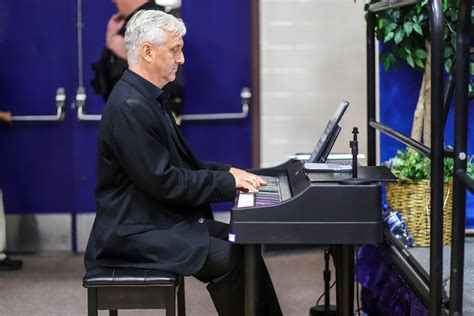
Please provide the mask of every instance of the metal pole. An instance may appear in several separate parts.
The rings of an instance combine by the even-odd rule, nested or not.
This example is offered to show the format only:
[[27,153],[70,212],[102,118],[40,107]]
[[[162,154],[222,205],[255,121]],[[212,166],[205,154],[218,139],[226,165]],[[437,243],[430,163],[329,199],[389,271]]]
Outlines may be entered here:
[[444,112],[444,126],[446,127],[447,120],[453,95],[455,86],[455,78],[456,58],[453,58],[453,63],[448,75],[447,80],[447,84],[446,88],[444,92],[444,100],[443,104]]
[[[457,170],[455,173],[458,179],[464,184],[465,188],[469,190],[472,193],[474,193],[474,180],[469,176],[465,170],[459,169],[461,170]],[[468,234],[468,230],[471,230],[472,232],[472,229],[465,229],[466,233],[466,235]]]
[[262,261],[260,260],[261,250],[261,244],[244,244],[245,270],[245,316],[258,316],[259,314],[261,299],[260,293],[262,284],[261,284],[260,280],[262,265],[261,267]]
[[78,83],[79,87],[83,87],[83,45],[82,30],[84,25],[82,19],[82,0],[77,0],[77,34],[78,56],[78,60],[77,58],[78,66]]
[[430,315],[433,316],[441,315],[442,309],[442,276],[443,242],[443,187],[444,181],[443,156],[444,132],[443,109],[443,59],[444,54],[443,31],[443,21],[442,0],[432,0],[430,7],[431,45],[432,49],[431,62],[432,67],[431,72],[431,98],[432,102],[431,125],[431,142],[432,146],[431,159],[431,237],[430,260]]
[[[471,0],[465,0],[460,2],[459,15],[457,26],[457,39],[455,80],[456,86],[455,101],[454,154],[454,170],[461,170],[466,171],[467,155],[466,156],[467,144],[468,104],[469,48],[469,32],[471,9]],[[462,315],[463,299],[464,253],[465,249],[466,197],[466,188],[456,171],[453,181],[453,207],[452,230],[451,268],[450,299],[450,315]]]
[[367,12],[367,33],[366,37],[367,43],[367,112],[368,119],[367,124],[367,145],[368,155],[367,160],[369,166],[374,166],[376,163],[376,133],[375,129],[371,128],[369,124],[371,121],[375,121],[376,117],[376,73],[375,69],[376,65],[375,56],[375,38],[374,34],[375,24],[375,14],[371,12]]
[[411,138],[406,136],[399,132],[385,125],[378,122],[373,121],[369,121],[369,125],[375,129],[380,131],[389,136],[409,146],[421,154],[428,157],[431,155],[431,151],[429,147]]
[[353,245],[341,244],[335,246],[336,258],[335,266],[336,270],[336,307],[338,316],[349,316],[354,314],[354,257],[355,253]]

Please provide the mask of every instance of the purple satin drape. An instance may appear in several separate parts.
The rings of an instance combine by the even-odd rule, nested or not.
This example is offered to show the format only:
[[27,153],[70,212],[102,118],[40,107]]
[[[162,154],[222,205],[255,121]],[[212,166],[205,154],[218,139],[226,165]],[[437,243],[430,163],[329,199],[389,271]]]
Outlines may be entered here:
[[369,244],[360,247],[358,261],[356,268],[356,275],[357,281],[362,285],[361,298],[363,311],[370,315],[399,316],[406,315],[421,316],[430,315],[426,307],[414,293],[397,269],[384,256],[378,246]]

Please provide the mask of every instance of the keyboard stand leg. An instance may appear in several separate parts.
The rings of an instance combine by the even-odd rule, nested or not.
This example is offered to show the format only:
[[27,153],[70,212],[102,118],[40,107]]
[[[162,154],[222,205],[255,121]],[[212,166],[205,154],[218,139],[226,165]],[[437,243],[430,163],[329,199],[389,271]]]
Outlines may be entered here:
[[245,268],[245,316],[258,316],[259,306],[260,302],[261,284],[260,280],[261,272],[262,267],[260,258],[261,254],[261,245],[257,244],[244,244]]
[[336,288],[337,316],[346,316],[353,315],[354,309],[354,247],[351,245],[336,245],[335,248]]

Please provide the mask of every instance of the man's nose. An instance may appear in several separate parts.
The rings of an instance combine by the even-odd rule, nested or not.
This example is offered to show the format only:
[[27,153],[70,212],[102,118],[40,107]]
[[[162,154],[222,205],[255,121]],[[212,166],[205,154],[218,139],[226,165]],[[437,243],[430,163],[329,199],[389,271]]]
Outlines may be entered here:
[[178,57],[176,61],[176,63],[180,65],[183,64],[184,64],[185,60],[184,55],[182,52],[179,57],[178,55]]

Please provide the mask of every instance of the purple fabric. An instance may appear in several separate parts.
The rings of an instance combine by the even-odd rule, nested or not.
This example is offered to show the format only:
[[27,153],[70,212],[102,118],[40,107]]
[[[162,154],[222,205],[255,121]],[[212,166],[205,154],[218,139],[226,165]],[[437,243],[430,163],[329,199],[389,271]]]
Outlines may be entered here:
[[370,315],[398,316],[405,315],[422,316],[429,315],[428,309],[424,305],[410,288],[398,271],[393,267],[383,255],[382,251],[375,245],[368,244],[361,247],[359,251],[358,265],[355,267],[357,272],[356,276],[358,281],[362,287],[361,295],[362,309]]

